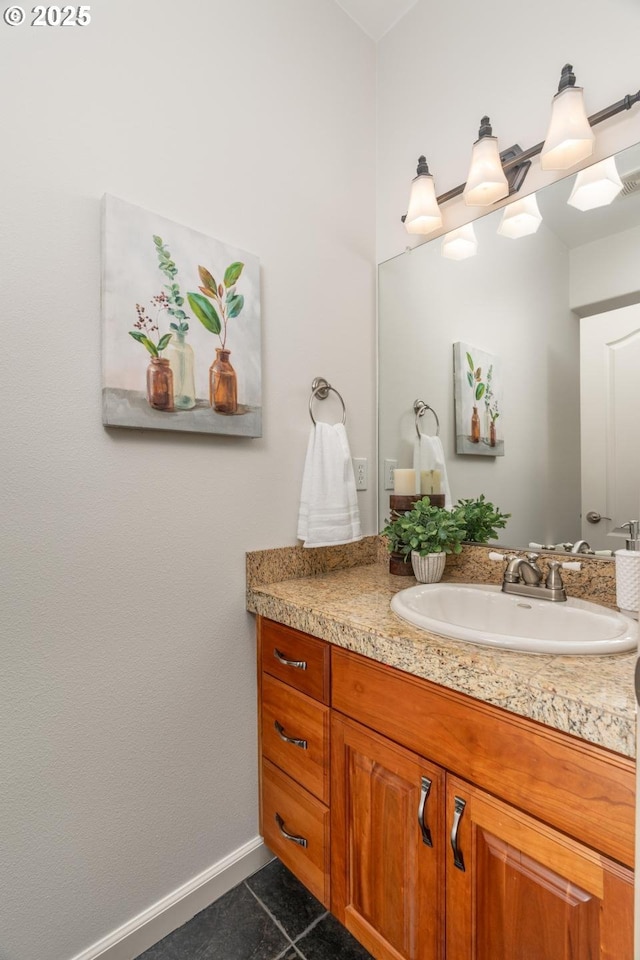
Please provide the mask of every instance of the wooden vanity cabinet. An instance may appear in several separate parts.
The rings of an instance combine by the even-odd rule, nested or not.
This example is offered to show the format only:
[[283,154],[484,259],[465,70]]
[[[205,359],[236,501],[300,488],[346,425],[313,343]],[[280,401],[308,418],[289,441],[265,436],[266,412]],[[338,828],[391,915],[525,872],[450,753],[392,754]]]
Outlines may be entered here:
[[260,831],[267,845],[328,909],[330,903],[329,840],[329,739],[330,711],[329,707],[330,647],[325,642],[269,620],[258,618],[258,657],[260,780]]
[[[378,960],[633,960],[633,873],[635,802],[635,764],[627,758],[263,619],[259,626],[261,713],[261,828],[267,844]],[[276,719],[290,737],[309,739],[306,751],[278,737]],[[274,649],[287,660],[305,662],[308,666],[284,668]],[[310,696],[308,672],[313,661],[318,685]],[[302,649],[313,649],[315,658],[302,656]]]
[[445,771],[347,718],[334,714],[332,721],[332,912],[378,960],[440,960],[444,957],[445,865],[444,846],[445,818]]
[[452,848],[447,853],[446,878],[446,960],[631,960],[633,953],[633,880],[631,871],[481,790],[453,776],[447,775],[446,799],[447,831],[457,823],[458,830],[445,838]]
[[332,911],[378,960],[633,960],[633,920],[634,764],[622,757],[335,647],[332,659]]

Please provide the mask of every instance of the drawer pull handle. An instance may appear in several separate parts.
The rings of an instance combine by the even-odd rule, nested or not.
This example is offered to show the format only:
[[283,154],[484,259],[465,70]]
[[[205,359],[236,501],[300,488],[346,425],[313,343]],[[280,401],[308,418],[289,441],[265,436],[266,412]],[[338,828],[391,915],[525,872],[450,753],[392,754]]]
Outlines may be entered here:
[[431,780],[424,776],[421,779],[421,789],[419,806],[418,811],[418,821],[422,836],[423,843],[428,846],[433,847],[432,835],[430,829],[424,820],[426,804],[432,784]]
[[276,647],[274,650],[274,656],[281,664],[303,670],[307,670],[307,661],[300,661],[290,660],[284,657],[284,656]]
[[458,846],[458,832],[461,818],[463,814],[466,805],[466,801],[461,798],[456,796],[454,799],[454,817],[452,827],[450,840],[454,858],[454,866],[465,873],[465,866],[462,852]]
[[305,848],[309,845],[307,839],[301,836],[291,834],[286,831],[284,821],[280,815],[276,812],[275,815],[275,820],[282,836],[286,839]]
[[280,738],[283,741],[298,747],[304,750],[308,750],[308,742],[304,739],[290,737],[285,734],[284,727],[276,720],[274,723],[274,727]]

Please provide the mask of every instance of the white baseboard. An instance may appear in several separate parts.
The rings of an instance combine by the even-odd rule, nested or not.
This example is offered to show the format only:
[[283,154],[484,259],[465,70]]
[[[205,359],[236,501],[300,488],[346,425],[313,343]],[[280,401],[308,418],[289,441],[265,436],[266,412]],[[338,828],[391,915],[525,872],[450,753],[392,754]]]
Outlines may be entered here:
[[72,958],[72,960],[133,960],[155,943],[190,919],[196,914],[267,863],[273,856],[260,837],[256,837],[181,886],[120,927]]

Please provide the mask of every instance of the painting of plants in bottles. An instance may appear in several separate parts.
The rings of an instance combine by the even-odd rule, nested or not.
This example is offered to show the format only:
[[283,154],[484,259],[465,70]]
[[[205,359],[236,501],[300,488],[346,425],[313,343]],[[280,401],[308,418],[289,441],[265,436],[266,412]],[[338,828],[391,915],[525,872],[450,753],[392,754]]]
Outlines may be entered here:
[[456,453],[461,454],[495,456],[504,456],[504,437],[502,429],[502,418],[503,405],[500,361],[497,356],[466,343],[456,342],[454,346],[454,388],[456,431]]
[[260,269],[258,257],[109,195],[103,200],[102,302],[103,378],[103,421],[104,425],[257,437],[262,435],[261,394]]

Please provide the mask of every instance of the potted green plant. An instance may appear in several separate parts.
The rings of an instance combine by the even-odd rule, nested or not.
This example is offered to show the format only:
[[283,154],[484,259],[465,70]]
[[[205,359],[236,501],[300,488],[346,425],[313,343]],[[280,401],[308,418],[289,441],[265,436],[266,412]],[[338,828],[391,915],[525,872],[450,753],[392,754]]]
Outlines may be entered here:
[[461,543],[466,535],[462,515],[431,504],[429,497],[425,497],[415,503],[412,509],[391,520],[382,532],[387,537],[389,550],[398,554],[407,560],[410,556],[415,578],[421,582],[427,583],[439,581],[443,573],[447,554],[461,552]]
[[511,513],[503,513],[481,494],[477,499],[460,499],[453,509],[459,517],[461,525],[466,529],[465,542],[484,543],[497,537],[497,530],[505,528],[507,520],[511,517]]

